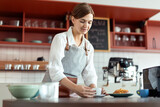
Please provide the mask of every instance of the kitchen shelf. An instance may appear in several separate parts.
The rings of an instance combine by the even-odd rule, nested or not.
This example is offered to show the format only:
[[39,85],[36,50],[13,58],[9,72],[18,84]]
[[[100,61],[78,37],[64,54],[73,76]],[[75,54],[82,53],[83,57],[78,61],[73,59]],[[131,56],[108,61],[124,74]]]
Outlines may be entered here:
[[31,71],[36,72],[46,72],[46,70],[10,70],[0,69],[0,72],[5,71],[18,72],[33,72]]
[[[48,62],[44,61],[0,61],[0,71],[14,71],[12,72],[21,71],[28,72],[29,71],[46,71],[46,65],[48,65]],[[24,68],[26,64],[27,65],[28,64],[32,65],[31,66],[29,70],[24,70],[26,69],[22,70],[21,69],[21,67],[19,70],[15,70],[14,67],[16,65],[24,65]],[[33,70],[33,66],[36,65],[40,65],[38,70]],[[11,64],[11,66],[12,64],[11,69],[5,69],[5,68],[7,64]]]
[[48,43],[37,43],[25,42],[26,43],[22,43],[22,45],[38,45],[41,46],[39,45],[44,46],[50,46],[52,44]]
[[125,32],[115,32],[115,34],[120,35],[136,35],[134,36],[138,35],[136,36],[141,35],[145,35],[145,33],[137,33],[133,32],[129,33]]
[[0,25],[0,30],[16,30],[24,28],[22,27],[24,26],[20,26],[8,25]]
[[47,33],[56,32],[63,32],[67,30],[66,28],[49,28],[37,27],[38,28],[34,27],[25,27],[25,32],[43,32]]
[[48,43],[39,43],[25,42],[10,42],[4,41],[0,41],[0,44],[7,44],[20,45],[30,45],[35,46],[33,45],[37,46],[35,45],[42,46],[50,46],[52,44]]
[[[111,48],[115,49],[119,48],[120,49],[137,49],[141,50],[146,49],[146,26],[145,26],[143,21],[118,21],[115,19],[113,19],[112,22],[113,25],[112,28],[113,31],[111,33]],[[140,31],[138,34],[135,30],[135,29],[139,28],[140,30]],[[120,32],[116,32],[116,27],[119,27]],[[130,31],[125,32],[124,32],[126,28]]]
[[[128,47],[129,46],[115,46],[111,48],[118,49],[127,49]],[[145,47],[141,47],[135,46],[131,46],[128,48],[133,49],[142,49],[142,50],[147,48]]]
[[[67,31],[67,30],[69,27],[68,23],[69,21],[67,17],[65,21],[64,19],[66,16],[66,14],[60,15],[57,17],[50,15],[45,16],[40,14],[39,15],[35,14],[31,14],[23,12],[22,13],[12,12],[7,12],[4,14],[0,15],[0,20],[1,20],[8,23],[3,23],[3,25],[0,25],[0,44],[8,44],[8,46],[12,44],[16,46],[17,45],[23,45],[40,46],[50,46],[49,40],[48,37],[51,36],[52,36],[52,40],[56,34],[62,32]],[[14,25],[10,25],[9,21],[16,20],[18,19],[20,22],[19,26]],[[11,42],[3,41],[7,38],[15,38],[19,41],[17,42]],[[34,43],[31,41],[35,40],[42,41],[42,43]],[[26,23],[29,19],[30,23],[30,25],[28,28],[28,21],[26,25]],[[55,25],[53,26],[49,26],[53,21]],[[38,22],[37,23],[36,27],[32,24],[36,22]],[[46,25],[44,26],[42,25],[43,23],[44,21]],[[14,13],[16,13],[17,17],[15,17]],[[10,14],[12,15],[9,15]]]

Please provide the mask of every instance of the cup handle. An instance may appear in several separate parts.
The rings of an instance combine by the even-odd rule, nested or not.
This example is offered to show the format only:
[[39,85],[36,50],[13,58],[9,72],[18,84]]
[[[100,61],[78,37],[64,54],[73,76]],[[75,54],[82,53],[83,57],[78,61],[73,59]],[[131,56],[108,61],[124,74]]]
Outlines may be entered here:
[[138,89],[136,92],[139,96],[140,94],[140,93]]

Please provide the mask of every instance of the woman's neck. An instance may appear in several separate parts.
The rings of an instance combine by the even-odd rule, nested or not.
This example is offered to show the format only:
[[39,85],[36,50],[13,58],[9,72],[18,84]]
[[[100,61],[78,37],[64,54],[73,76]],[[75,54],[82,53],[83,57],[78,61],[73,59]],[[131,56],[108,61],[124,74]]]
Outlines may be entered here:
[[76,33],[76,29],[75,31],[73,27],[72,32],[73,36],[77,46],[81,46],[80,45],[82,41],[83,34],[79,34],[77,31]]

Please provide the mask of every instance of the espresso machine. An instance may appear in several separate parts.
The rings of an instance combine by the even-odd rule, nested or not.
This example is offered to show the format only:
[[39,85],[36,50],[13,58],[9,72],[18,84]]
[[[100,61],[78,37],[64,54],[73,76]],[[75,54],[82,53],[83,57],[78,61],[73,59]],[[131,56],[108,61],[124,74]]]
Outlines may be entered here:
[[[119,83],[121,80],[124,81],[131,81],[135,78],[133,77],[138,77],[137,76],[138,66],[133,64],[133,60],[132,58],[116,57],[111,57],[109,60],[108,67],[103,67],[104,74],[108,74],[106,75],[108,76],[109,75],[114,77],[114,81],[115,83]],[[108,77],[104,76],[103,75],[103,79],[107,79],[106,78],[108,79]],[[136,79],[136,83],[138,82],[137,78]]]

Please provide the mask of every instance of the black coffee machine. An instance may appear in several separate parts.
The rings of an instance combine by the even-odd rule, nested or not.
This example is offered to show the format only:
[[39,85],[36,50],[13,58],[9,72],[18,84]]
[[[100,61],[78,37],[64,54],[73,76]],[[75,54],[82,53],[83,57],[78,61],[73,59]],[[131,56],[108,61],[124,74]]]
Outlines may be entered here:
[[133,66],[133,59],[131,58],[115,57],[111,57],[109,60],[109,64],[108,69],[109,71],[111,69],[119,63],[120,65],[120,67],[126,68],[130,66]]
[[[113,76],[114,76],[115,79],[115,83],[119,83],[120,81],[120,79],[118,80],[117,81],[118,77],[122,77],[120,78],[126,81],[128,81],[132,80],[133,75],[129,75],[130,73],[128,72],[132,72],[136,70],[131,69],[127,69],[132,66],[132,68],[137,67],[133,64],[133,59],[131,58],[117,57],[111,57],[109,60],[108,66],[107,68],[107,72]],[[134,69],[138,70],[136,68]]]
[[143,79],[144,89],[149,89],[149,96],[158,97],[160,97],[160,66],[154,66],[156,67],[152,67],[143,69]]

